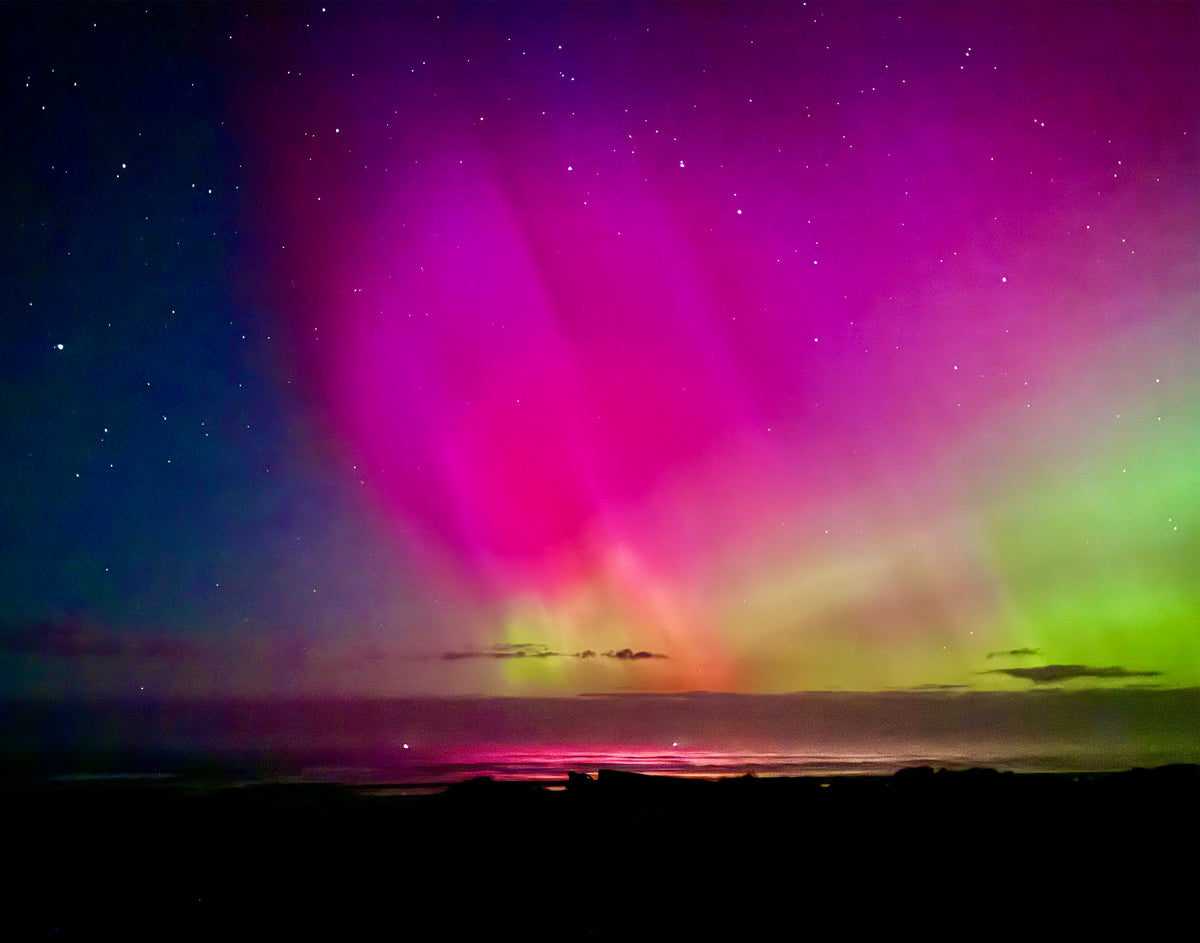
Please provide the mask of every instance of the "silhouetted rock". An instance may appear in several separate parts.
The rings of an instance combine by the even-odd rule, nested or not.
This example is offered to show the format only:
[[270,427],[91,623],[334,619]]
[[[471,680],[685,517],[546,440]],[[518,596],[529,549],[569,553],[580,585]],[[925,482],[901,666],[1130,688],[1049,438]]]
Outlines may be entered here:
[[891,782],[897,786],[926,786],[930,784],[936,774],[932,767],[926,766],[909,767],[898,770],[892,777]]
[[928,926],[932,894],[937,894],[938,920],[975,936],[1200,937],[1200,766],[1176,766],[1118,773],[1016,775],[983,769],[938,773],[925,766],[883,776],[784,779],[742,777],[715,783],[609,770],[569,774],[565,791],[481,777],[452,786],[440,795],[380,797],[349,787],[291,785],[199,790],[190,784],[50,784],[0,790],[6,821],[6,853],[21,866],[5,886],[13,903],[5,922],[14,940],[46,935],[81,936],[119,927],[135,938],[167,926],[199,938],[219,936],[231,927],[269,934],[344,930],[346,919],[387,921],[452,894],[465,904],[451,915],[459,935],[494,936],[515,901],[536,901],[538,918],[556,939],[766,935],[773,924],[761,901],[801,899],[809,934],[830,936],[845,932],[848,919],[871,934]]

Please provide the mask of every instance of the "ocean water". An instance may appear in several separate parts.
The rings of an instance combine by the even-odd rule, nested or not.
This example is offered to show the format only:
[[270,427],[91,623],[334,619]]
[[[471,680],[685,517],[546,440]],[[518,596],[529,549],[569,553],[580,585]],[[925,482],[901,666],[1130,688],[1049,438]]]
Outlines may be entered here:
[[1101,691],[810,693],[785,695],[643,694],[564,698],[341,699],[63,702],[4,703],[6,722],[0,730],[0,762],[8,773],[62,778],[298,782],[430,785],[486,776],[510,780],[562,781],[570,771],[592,774],[604,769],[687,777],[885,775],[910,765],[957,769],[985,767],[1022,772],[1106,771],[1200,761],[1200,690],[1123,689]]
[[554,783],[563,781],[569,771],[595,775],[602,769],[691,778],[802,776],[889,775],[905,767],[924,766],[952,769],[986,767],[1022,772],[1104,771],[1141,766],[1157,766],[1176,761],[1173,757],[1146,755],[1134,763],[1106,762],[1103,758],[1044,754],[1016,756],[943,754],[932,750],[917,754],[810,754],[758,752],[596,750],[578,748],[481,750],[468,760],[408,765],[307,765],[295,772],[264,776],[273,781],[318,783],[331,782],[366,785],[450,783],[483,776],[499,780]]

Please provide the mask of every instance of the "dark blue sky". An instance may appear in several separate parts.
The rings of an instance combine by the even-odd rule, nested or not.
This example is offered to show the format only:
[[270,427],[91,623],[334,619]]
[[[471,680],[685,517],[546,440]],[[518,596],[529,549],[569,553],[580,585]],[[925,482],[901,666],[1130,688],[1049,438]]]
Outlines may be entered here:
[[[5,307],[0,336],[0,455],[3,479],[0,508],[0,618],[15,651],[34,651],[28,625],[61,623],[58,642],[83,648],[117,628],[131,638],[286,628],[293,635],[376,618],[400,589],[409,605],[421,595],[397,585],[396,547],[365,516],[351,477],[309,424],[289,373],[286,332],[249,262],[263,233],[244,232],[257,198],[225,117],[236,88],[220,40],[235,10],[178,5],[5,5],[0,33],[3,115],[0,291]],[[6,658],[7,674],[31,663]]]

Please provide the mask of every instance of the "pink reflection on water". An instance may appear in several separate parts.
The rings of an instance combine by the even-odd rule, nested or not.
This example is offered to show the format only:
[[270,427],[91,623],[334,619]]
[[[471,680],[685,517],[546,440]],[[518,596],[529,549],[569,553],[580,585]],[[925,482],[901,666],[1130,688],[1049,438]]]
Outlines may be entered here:
[[429,774],[442,782],[485,776],[500,780],[555,781],[564,779],[568,771],[595,775],[601,769],[690,778],[715,778],[753,774],[761,776],[830,775],[889,773],[925,758],[870,754],[802,755],[774,752],[714,750],[691,746],[667,745],[663,747],[649,747],[644,744],[532,744],[474,745],[426,759],[430,762],[413,768],[413,772]]

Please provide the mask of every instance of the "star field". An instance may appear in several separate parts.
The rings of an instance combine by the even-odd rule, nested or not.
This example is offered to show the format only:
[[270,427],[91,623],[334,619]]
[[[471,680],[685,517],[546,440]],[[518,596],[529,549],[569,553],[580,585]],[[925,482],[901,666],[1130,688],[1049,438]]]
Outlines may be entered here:
[[[1086,685],[1200,685],[1198,290],[1200,60],[1194,4],[344,5],[8,8],[4,14],[3,370],[0,439],[3,467],[0,678],[8,692],[511,694],[613,690],[864,691],[942,685],[1021,690],[1048,677]],[[506,657],[526,653],[655,653],[655,658]]]

